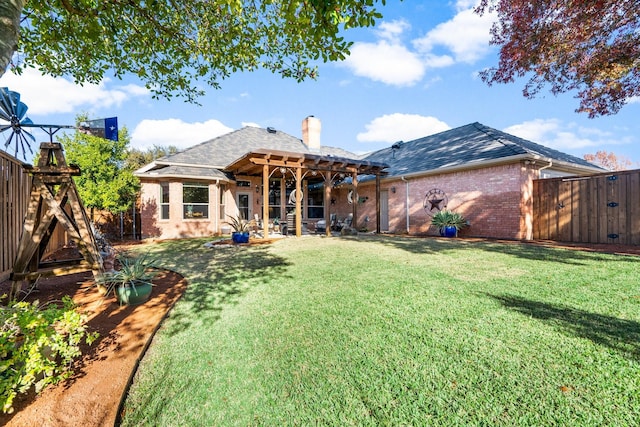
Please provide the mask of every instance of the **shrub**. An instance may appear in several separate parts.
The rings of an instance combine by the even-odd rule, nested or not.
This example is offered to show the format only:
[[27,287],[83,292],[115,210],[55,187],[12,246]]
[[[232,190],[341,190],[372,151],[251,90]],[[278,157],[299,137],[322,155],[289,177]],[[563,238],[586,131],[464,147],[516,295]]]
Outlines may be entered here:
[[76,311],[75,305],[70,297],[64,296],[61,307],[51,303],[42,306],[36,301],[32,303],[14,301],[5,306],[0,306],[0,404],[4,413],[13,412],[13,401],[18,393],[25,393],[34,385],[36,392],[40,392],[43,388],[67,378],[72,374],[71,367],[72,360],[81,354],[80,345],[83,340],[90,345],[97,337],[98,333],[89,333],[85,326],[86,317]]

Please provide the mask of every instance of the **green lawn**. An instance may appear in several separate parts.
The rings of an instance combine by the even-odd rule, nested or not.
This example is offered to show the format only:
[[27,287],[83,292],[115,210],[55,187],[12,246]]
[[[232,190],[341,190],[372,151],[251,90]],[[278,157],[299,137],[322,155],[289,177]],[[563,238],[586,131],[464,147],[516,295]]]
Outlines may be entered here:
[[430,425],[529,426],[572,425],[614,426],[637,425],[640,415],[640,258],[511,244],[457,240],[360,236],[351,238],[288,238],[270,245],[208,249],[202,240],[176,241],[145,247],[161,260],[161,264],[186,276],[191,284],[156,337],[140,367],[126,404],[123,425],[184,426]]

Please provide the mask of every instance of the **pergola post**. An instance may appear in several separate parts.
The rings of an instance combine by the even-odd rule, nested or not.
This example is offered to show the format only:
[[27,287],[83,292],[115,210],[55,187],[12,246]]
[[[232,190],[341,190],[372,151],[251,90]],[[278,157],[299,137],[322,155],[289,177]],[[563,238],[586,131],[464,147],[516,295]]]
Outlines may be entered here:
[[302,169],[301,165],[296,165],[296,185],[295,192],[296,190],[295,210],[296,214],[295,219],[296,233],[296,237],[301,237],[302,233],[302,220],[301,216],[302,208],[301,210],[302,200],[303,196],[301,183],[302,179]]
[[376,173],[375,177],[376,181],[376,187],[375,191],[376,197],[376,233],[379,234],[381,233],[381,225],[380,210],[381,212],[380,206],[381,206],[380,202],[381,182],[380,175]]
[[263,238],[267,238],[269,234],[269,202],[268,198],[269,194],[269,164],[263,165],[262,178],[263,189],[262,194],[263,209],[262,210],[263,236]]
[[325,171],[324,176],[324,212],[325,228],[325,232],[326,236],[331,236],[331,223],[330,219],[331,215],[330,211],[331,195],[331,181],[332,183],[331,175],[331,171]]
[[358,230],[357,217],[357,207],[359,200],[359,198],[357,190],[358,188],[357,171],[352,173],[353,194],[352,192],[352,215],[353,215],[351,228]]

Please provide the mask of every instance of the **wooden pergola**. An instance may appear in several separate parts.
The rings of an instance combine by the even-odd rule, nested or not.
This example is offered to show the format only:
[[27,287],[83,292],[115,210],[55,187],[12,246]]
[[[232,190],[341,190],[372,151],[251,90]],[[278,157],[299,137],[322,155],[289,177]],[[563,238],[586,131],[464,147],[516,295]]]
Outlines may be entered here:
[[[324,219],[326,223],[326,234],[331,235],[329,206],[331,202],[332,183],[350,176],[353,195],[357,194],[358,180],[358,175],[375,175],[376,215],[376,232],[380,233],[380,177],[387,174],[384,170],[388,165],[379,163],[339,157],[302,153],[268,150],[256,150],[245,155],[228,166],[225,171],[237,176],[251,176],[262,177],[262,193],[263,207],[262,218],[264,237],[268,236],[269,219],[269,182],[272,177],[278,177],[284,179],[292,178],[295,182],[295,190],[297,195],[302,194],[302,181],[308,177],[321,178],[324,183]],[[298,237],[302,235],[302,197],[295,197],[295,232]],[[354,200],[352,204],[353,223],[352,227],[357,228],[357,204]]]

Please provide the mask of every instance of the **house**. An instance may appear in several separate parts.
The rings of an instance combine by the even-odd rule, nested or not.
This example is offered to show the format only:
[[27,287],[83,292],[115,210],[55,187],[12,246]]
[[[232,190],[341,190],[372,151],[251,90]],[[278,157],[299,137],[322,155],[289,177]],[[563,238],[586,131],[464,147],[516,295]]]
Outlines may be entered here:
[[578,158],[476,123],[407,142],[400,142],[362,157],[338,148],[322,146],[320,142],[320,121],[311,116],[302,121],[302,140],[272,128],[246,127],[195,146],[179,153],[159,159],[135,172],[141,181],[141,220],[143,237],[169,238],[214,235],[225,232],[227,215],[236,216],[249,220],[257,215],[267,232],[268,222],[289,220],[289,230],[295,229],[297,236],[305,228],[312,230],[315,223],[322,218],[328,225],[331,213],[340,218],[352,217],[352,227],[362,230],[419,235],[438,233],[430,225],[430,218],[436,212],[444,208],[462,213],[471,224],[464,232],[469,236],[520,239],[532,239],[532,196],[533,180],[538,178],[598,173],[603,170]]
[[135,172],[141,182],[141,233],[143,238],[150,237],[171,238],[205,236],[227,233],[229,216],[249,221],[256,217],[264,224],[264,231],[268,232],[269,223],[291,221],[288,230],[300,235],[304,227],[311,227],[320,219],[329,219],[330,209],[335,198],[332,194],[334,186],[348,177],[356,181],[358,175],[366,174],[380,177],[386,165],[358,159],[356,155],[340,148],[321,146],[320,141],[321,124],[317,118],[310,116],[302,121],[303,138],[299,139],[273,128],[245,127],[197,145],[186,150],[157,160]]
[[[388,164],[380,197],[381,230],[393,233],[405,233],[414,235],[439,233],[430,224],[430,216],[444,208],[463,214],[470,226],[463,230],[464,235],[471,236],[530,240],[533,235],[533,179],[600,173],[604,170],[584,160],[486,126],[477,122],[408,142],[400,142],[365,156],[364,160]],[[360,223],[375,216],[374,208],[366,201],[372,197],[372,189],[361,180],[358,196],[362,206],[358,211]]]

